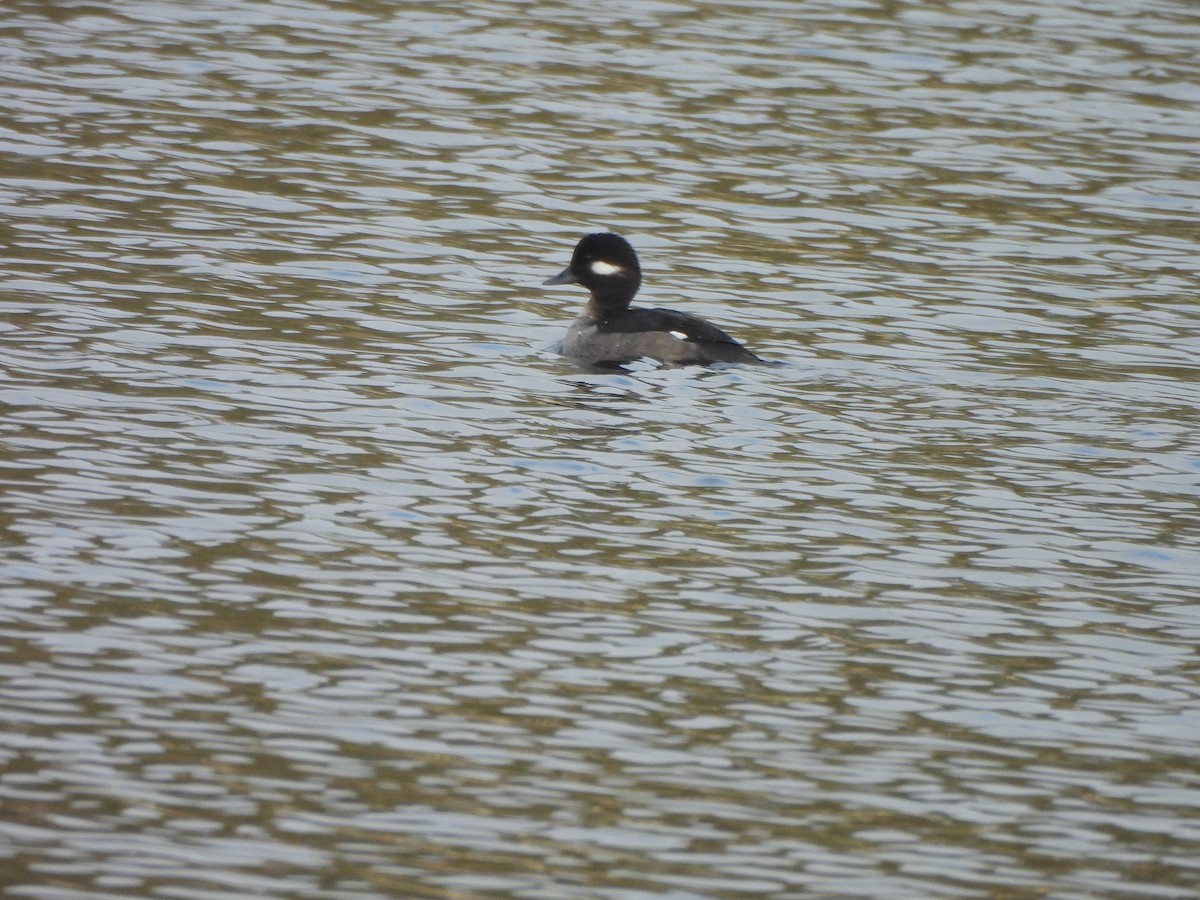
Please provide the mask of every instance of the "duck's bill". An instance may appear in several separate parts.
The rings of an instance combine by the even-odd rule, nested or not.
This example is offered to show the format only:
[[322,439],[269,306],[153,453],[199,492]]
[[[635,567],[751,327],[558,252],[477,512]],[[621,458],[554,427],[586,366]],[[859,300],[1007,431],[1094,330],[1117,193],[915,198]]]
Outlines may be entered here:
[[577,279],[572,273],[569,267],[559,274],[544,281],[543,285],[558,285],[576,283]]

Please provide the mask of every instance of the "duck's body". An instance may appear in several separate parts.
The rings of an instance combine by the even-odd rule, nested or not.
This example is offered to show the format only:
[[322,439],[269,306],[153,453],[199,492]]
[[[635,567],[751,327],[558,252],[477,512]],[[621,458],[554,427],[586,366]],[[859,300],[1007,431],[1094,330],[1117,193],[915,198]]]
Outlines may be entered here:
[[757,364],[764,362],[724,332],[705,320],[673,310],[636,308],[630,305],[641,283],[640,267],[634,249],[622,238],[610,232],[585,236],[576,247],[569,267],[544,284],[580,283],[590,291],[591,297],[582,314],[570,327],[562,345],[563,355],[584,365],[597,366],[615,366],[645,358],[676,365],[727,363]]
[[606,314],[589,303],[584,312],[569,328],[562,345],[563,355],[590,365],[617,365],[639,359],[648,358],[674,365],[707,364],[718,362],[757,363],[762,361],[727,334],[705,320],[670,309],[630,308],[616,313]]

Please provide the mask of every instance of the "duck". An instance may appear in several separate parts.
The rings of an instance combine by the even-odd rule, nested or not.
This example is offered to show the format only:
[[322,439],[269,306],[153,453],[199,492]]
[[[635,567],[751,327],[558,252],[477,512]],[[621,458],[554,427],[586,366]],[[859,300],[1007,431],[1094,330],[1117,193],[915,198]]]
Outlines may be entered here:
[[642,277],[637,253],[626,239],[612,232],[587,234],[577,243],[568,266],[559,274],[544,281],[544,285],[580,284],[591,294],[581,315],[571,324],[561,344],[562,355],[585,367],[616,368],[641,359],[650,359],[666,365],[681,366],[726,363],[761,365],[767,363],[718,327],[701,318],[671,309],[633,307],[632,302],[641,285]]

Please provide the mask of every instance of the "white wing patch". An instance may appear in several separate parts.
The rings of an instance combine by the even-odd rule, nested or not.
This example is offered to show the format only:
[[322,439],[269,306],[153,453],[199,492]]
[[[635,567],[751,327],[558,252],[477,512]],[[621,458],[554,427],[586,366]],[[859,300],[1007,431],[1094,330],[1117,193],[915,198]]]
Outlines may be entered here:
[[680,331],[674,330],[667,332],[672,336],[680,340],[689,340],[689,335],[684,332]]
[[590,266],[591,271],[596,274],[605,276],[618,274],[624,271],[621,267],[602,261],[598,260],[592,262]]

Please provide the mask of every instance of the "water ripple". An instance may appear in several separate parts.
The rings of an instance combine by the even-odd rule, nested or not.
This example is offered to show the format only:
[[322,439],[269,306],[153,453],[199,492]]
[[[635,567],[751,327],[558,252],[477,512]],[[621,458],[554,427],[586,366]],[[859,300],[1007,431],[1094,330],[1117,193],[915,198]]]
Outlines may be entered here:
[[[1,37],[0,213],[8,225],[0,329],[0,464],[4,477],[0,761],[4,883],[15,896],[690,898],[726,896],[1182,896],[1197,883],[1196,772],[1200,565],[1195,190],[1197,18],[1178,4],[985,4],[877,9],[826,3],[470,3],[449,7],[224,2],[208,5],[134,4],[106,10],[13,3]],[[764,369],[576,371],[553,350],[582,297],[540,288],[584,231],[624,231],[643,254],[646,301],[708,316],[781,365]]]

